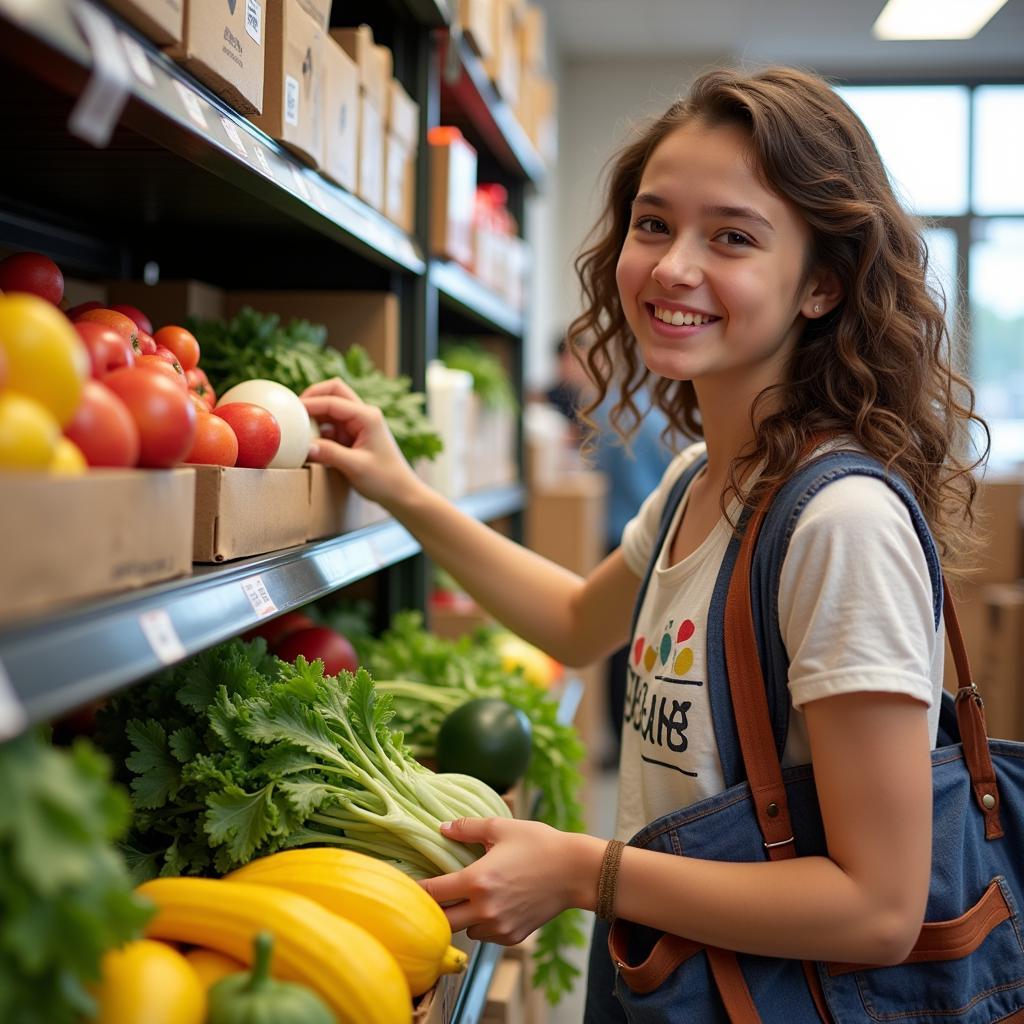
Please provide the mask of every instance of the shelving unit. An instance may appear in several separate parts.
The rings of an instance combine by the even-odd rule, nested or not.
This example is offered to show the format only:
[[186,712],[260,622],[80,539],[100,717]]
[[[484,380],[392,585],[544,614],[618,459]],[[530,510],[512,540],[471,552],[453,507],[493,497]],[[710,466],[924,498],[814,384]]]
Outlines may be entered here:
[[[337,5],[336,23],[366,19],[394,50],[396,73],[421,109],[416,232],[411,238],[355,196],[318,175],[228,106],[116,15],[92,0],[0,0],[0,115],[7,159],[0,161],[0,247],[44,250],[73,276],[140,279],[155,266],[163,278],[195,278],[226,288],[372,289],[394,291],[400,301],[402,368],[422,390],[428,361],[436,356],[440,318],[447,331],[497,334],[512,346],[517,391],[522,392],[522,343],[526,319],[461,267],[428,258],[426,131],[438,123],[458,124],[481,152],[481,167],[508,187],[513,215],[522,216],[524,192],[544,180],[541,159],[460,35],[450,42],[451,0],[395,0]],[[168,664],[358,580],[383,573],[390,607],[425,607],[427,571],[416,540],[397,522],[387,521],[340,537],[217,566],[198,566],[186,577],[0,627],[0,712],[39,722],[143,680]],[[479,1021],[500,949],[477,943],[455,1000],[453,1024]],[[524,501],[523,486],[514,485],[469,495],[458,505],[483,522],[504,517],[517,525]],[[82,98],[98,82],[114,83],[105,102],[82,118]]]

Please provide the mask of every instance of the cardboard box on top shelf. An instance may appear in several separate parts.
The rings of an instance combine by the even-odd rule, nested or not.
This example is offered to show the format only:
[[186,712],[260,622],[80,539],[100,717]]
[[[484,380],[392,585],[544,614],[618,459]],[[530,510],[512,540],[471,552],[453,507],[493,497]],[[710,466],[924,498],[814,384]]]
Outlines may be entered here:
[[460,0],[459,9],[459,23],[464,37],[473,51],[485,62],[492,58],[494,49],[495,13],[495,0]]
[[523,9],[519,29],[521,68],[532,70],[543,70],[546,66],[546,16],[544,10],[535,4],[527,3]]
[[358,173],[359,98],[359,70],[355,62],[334,38],[327,34],[324,41],[324,68],[325,72],[324,99],[322,173],[351,192],[356,192]]
[[190,467],[167,470],[131,470],[97,469],[79,476],[54,478],[46,474],[7,474],[0,476],[0,489],[5,497],[0,503],[0,619],[7,620],[40,613],[75,601],[123,591],[190,573],[192,560],[195,471]]
[[431,129],[428,135],[430,151],[430,247],[433,255],[453,260],[471,269],[473,258],[473,222],[476,191],[477,151],[467,142],[457,128],[443,126]]
[[523,962],[513,958],[503,957],[497,964],[488,993],[481,1024],[525,1024],[526,1019],[523,992]]
[[1024,500],[1024,476],[1018,475],[990,476],[980,481],[975,509],[979,516],[978,528],[986,537],[986,543],[978,559],[979,571],[971,577],[972,584],[1012,582],[1024,575],[1024,537],[1022,533],[1022,504]]
[[61,308],[67,310],[86,302],[97,301],[105,305],[109,302],[106,283],[80,280],[64,276],[64,290]]
[[415,226],[415,173],[419,132],[419,106],[411,99],[398,81],[392,78],[387,93],[384,214],[407,233],[412,233]]
[[386,376],[393,378],[399,375],[399,305],[397,296],[387,292],[357,291],[248,291],[226,293],[225,315],[231,317],[246,305],[261,312],[278,314],[284,321],[298,317],[326,327],[328,343],[342,352],[355,343],[365,348],[375,366]]
[[984,702],[987,729],[991,738],[1024,740],[1024,629],[1024,587],[1020,584],[992,584],[984,587],[983,593],[986,640],[980,662],[975,669],[975,678]]
[[389,85],[392,75],[392,57],[389,49],[374,43],[372,31],[366,24],[353,28],[335,28],[330,30],[331,35],[357,64],[360,81],[357,195],[376,209],[384,213],[385,125]]
[[220,562],[289,547],[305,542],[309,520],[309,481],[306,469],[257,469],[196,466],[193,562]]
[[183,31],[183,8],[184,0],[106,0],[109,6],[137,28],[148,38],[161,47],[181,42]]
[[234,3],[210,3],[203,0],[185,0],[182,40],[167,48],[167,53],[236,110],[247,115],[260,113],[263,104],[266,0],[238,0]]
[[168,280],[152,285],[139,281],[107,281],[108,301],[112,304],[129,304],[137,307],[149,317],[155,330],[169,324],[182,324],[188,315],[204,319],[215,319],[225,317],[225,302],[224,293],[221,289],[200,281],[188,280]]
[[306,162],[316,168],[323,160],[323,99],[325,30],[301,0],[267,0],[264,28],[266,47],[263,111],[251,119],[255,125],[283,144]]
[[306,535],[307,540],[325,539],[362,528],[387,519],[389,513],[379,505],[364,498],[350,487],[345,477],[338,470],[317,464],[307,466],[309,477],[309,514]]
[[304,10],[318,25],[325,33],[329,27],[332,4],[332,0],[297,0]]
[[514,108],[518,102],[521,64],[519,29],[522,12],[521,6],[513,0],[493,0],[493,46],[491,56],[484,61],[485,70],[501,97]]

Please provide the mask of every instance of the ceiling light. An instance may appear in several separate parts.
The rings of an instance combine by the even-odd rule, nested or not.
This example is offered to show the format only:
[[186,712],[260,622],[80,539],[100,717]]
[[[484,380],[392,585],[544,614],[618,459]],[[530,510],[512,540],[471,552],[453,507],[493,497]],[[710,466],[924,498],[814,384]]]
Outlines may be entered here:
[[873,36],[883,40],[910,40],[971,39],[1008,0],[889,0],[872,27]]

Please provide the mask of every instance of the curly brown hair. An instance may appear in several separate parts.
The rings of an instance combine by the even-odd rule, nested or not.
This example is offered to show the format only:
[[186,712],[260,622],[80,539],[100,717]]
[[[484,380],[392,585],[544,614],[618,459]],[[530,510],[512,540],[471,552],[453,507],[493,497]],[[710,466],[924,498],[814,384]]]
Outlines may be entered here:
[[[669,419],[670,431],[699,438],[702,431],[693,383],[654,377],[642,361],[622,310],[616,283],[616,264],[630,225],[630,210],[648,160],[664,137],[685,124],[741,126],[749,138],[754,165],[766,186],[799,209],[813,233],[807,267],[829,268],[840,279],[844,298],[828,315],[808,321],[792,357],[787,378],[761,393],[750,408],[755,441],[732,464],[722,510],[748,470],[763,460],[766,467],[743,501],[751,508],[767,488],[791,476],[809,439],[824,432],[849,435],[910,485],[933,532],[946,569],[957,576],[975,546],[973,502],[977,486],[972,471],[987,454],[988,428],[974,412],[974,392],[966,379],[955,371],[943,305],[926,286],[927,249],[917,223],[898,203],[874,143],[860,120],[824,79],[798,69],[778,67],[751,73],[719,68],[699,76],[688,95],[647,126],[609,164],[607,202],[602,217],[575,263],[586,310],[569,327],[568,339],[595,382],[598,393],[583,414],[594,412],[616,378],[622,388],[609,420],[624,439],[636,431],[641,414],[634,397],[645,386]],[[971,421],[979,425],[986,441],[979,459],[971,460]]]

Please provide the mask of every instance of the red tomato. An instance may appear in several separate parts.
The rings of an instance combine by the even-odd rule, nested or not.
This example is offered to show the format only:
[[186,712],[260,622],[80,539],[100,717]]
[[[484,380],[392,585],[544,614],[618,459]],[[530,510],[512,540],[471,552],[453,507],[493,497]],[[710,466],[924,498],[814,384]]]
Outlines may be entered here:
[[182,390],[188,392],[187,383],[183,374],[180,370],[180,366],[177,368],[158,355],[140,355],[136,360],[136,366],[145,370],[158,373],[174,383]]
[[236,466],[250,468],[265,468],[277,453],[280,442],[280,426],[272,413],[255,404],[238,402],[217,407],[213,413],[229,423],[237,437],[239,447]]
[[83,321],[99,323],[112,328],[122,335],[130,344],[135,355],[141,355],[142,352],[138,342],[138,328],[132,320],[120,313],[108,308],[98,308],[89,310],[77,317],[75,322]]
[[197,415],[197,427],[195,439],[191,450],[185,461],[189,463],[233,467],[236,463],[238,452],[238,442],[230,425],[225,421],[206,412]]
[[129,343],[117,331],[98,323],[87,321],[79,321],[73,325],[89,352],[92,376],[96,379],[101,379],[108,373],[122,367],[134,365],[134,357]]
[[74,416],[65,430],[65,435],[79,447],[91,467],[133,467],[138,462],[140,447],[139,429],[124,402],[109,388],[99,381],[87,380],[84,385],[80,402]]
[[273,653],[284,661],[293,662],[300,654],[310,662],[318,659],[324,662],[324,675],[334,675],[343,670],[355,673],[359,666],[358,657],[354,648],[347,638],[336,632],[324,627],[314,626],[289,633],[274,646]]
[[216,395],[205,374],[199,367],[186,371],[186,377],[190,390],[201,397],[207,405],[208,409],[212,411],[216,404]]
[[160,344],[156,344],[156,348],[154,354],[169,364],[186,379],[186,387],[188,387],[187,377],[185,378],[185,371],[180,362],[172,351]]
[[[191,450],[195,438],[197,414],[184,389],[162,373],[136,368],[118,370],[106,377],[104,383],[124,401],[139,429],[141,444],[139,466],[160,468],[174,465],[182,461]],[[166,367],[162,360],[155,361]]]
[[95,300],[91,300],[72,307],[64,312],[70,320],[74,321],[80,318],[82,314],[91,310],[96,309],[103,308],[103,304]]
[[209,414],[211,411],[211,407],[203,397],[190,389],[188,392],[189,398],[196,410],[198,414]]
[[313,619],[297,610],[285,614],[249,631],[243,635],[245,640],[250,640],[260,636],[266,640],[269,648],[280,642],[287,635],[298,630],[317,626]]
[[200,347],[195,337],[187,330],[179,326],[170,325],[163,327],[157,331],[154,337],[158,345],[163,345],[172,351],[186,371],[195,368],[199,361],[200,355]]
[[198,366],[186,371],[186,376],[188,380],[190,388],[197,389],[197,385],[201,383],[209,386],[209,380],[204,370]]
[[59,267],[47,256],[32,252],[18,252],[0,262],[0,289],[4,292],[25,292],[37,295],[56,305],[60,304],[64,289],[64,279]]
[[140,354],[148,355],[152,355],[156,353],[157,346],[155,341],[150,334],[140,329],[137,337]]
[[139,330],[151,335],[153,331],[153,327],[149,318],[140,310],[136,307],[125,304],[118,304],[110,307],[112,309],[123,314],[133,321],[138,326]]

